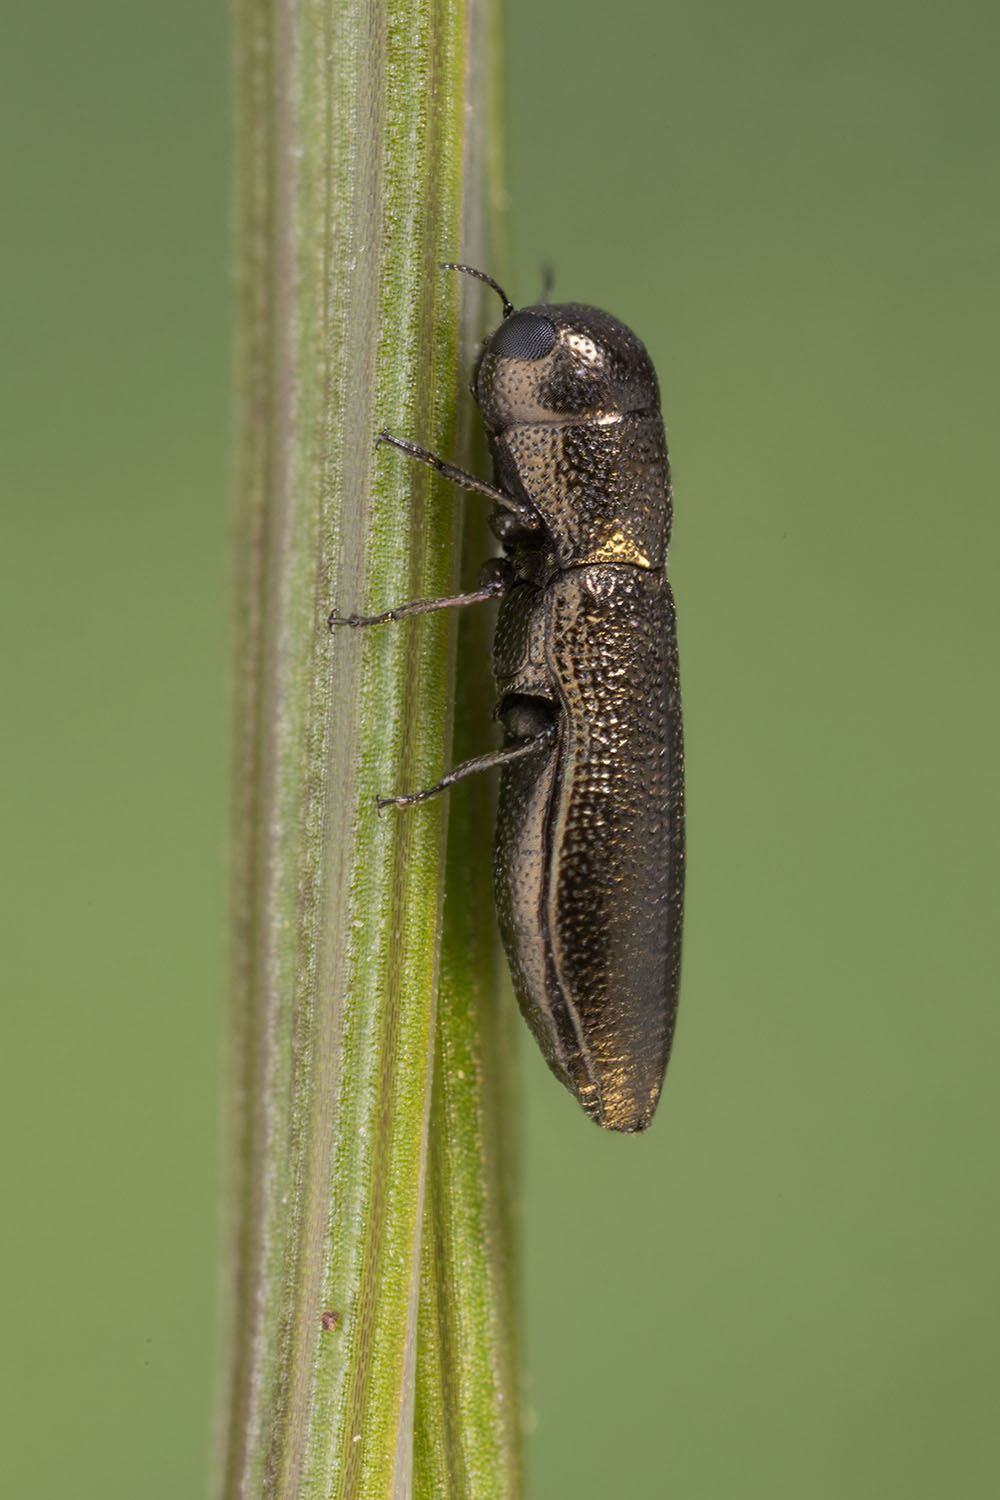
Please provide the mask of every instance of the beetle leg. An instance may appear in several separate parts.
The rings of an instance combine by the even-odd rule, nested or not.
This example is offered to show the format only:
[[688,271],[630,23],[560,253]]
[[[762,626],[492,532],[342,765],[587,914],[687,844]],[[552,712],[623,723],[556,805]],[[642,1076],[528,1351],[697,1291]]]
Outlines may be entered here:
[[534,508],[527,503],[505,493],[497,487],[438,457],[424,447],[408,440],[396,437],[384,429],[376,438],[376,446],[389,445],[431,467],[448,480],[469,491],[481,494],[492,500],[499,506],[515,515],[531,530],[538,530],[539,520]]
[[403,807],[416,805],[437,795],[469,775],[502,766],[536,753],[554,740],[556,731],[554,724],[548,724],[542,732],[530,738],[474,758],[458,766],[430,788],[414,793],[390,797],[376,797],[376,806],[379,813],[387,806]]
[[498,597],[508,590],[515,580],[514,570],[506,559],[496,558],[484,563],[480,577],[480,586],[477,590],[452,596],[418,601],[400,606],[369,616],[353,615],[342,617],[332,611],[328,618],[328,625],[331,630],[338,626],[364,627],[392,622],[452,607],[463,607]]

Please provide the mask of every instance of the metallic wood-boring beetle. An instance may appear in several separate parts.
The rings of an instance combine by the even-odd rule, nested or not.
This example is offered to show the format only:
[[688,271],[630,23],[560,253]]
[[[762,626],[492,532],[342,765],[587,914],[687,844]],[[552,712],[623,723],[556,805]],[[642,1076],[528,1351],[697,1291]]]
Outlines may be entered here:
[[502,767],[494,858],[494,881],[499,923],[518,1001],[551,1069],[599,1125],[627,1133],[647,1128],[660,1094],[673,1034],[679,982],[684,865],[683,758],[674,605],[665,570],[672,515],[669,464],[655,371],[639,338],[609,314],[581,304],[537,304],[517,311],[494,280],[471,267],[447,263],[491,285],[503,300],[503,320],[482,346],[471,387],[486,426],[497,482],[491,486],[408,441],[382,433],[379,438],[496,503],[489,522],[506,555],[486,563],[476,592],[412,603],[370,617],[330,615],[330,627],[371,625],[500,596],[493,660],[505,746],[458,767],[427,791],[379,800],[379,805],[412,806],[481,768]]

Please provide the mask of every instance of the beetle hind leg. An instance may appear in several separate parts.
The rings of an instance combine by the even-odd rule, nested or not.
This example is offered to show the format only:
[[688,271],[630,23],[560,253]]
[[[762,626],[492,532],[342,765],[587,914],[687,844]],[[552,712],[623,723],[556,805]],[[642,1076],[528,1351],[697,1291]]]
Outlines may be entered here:
[[470,775],[503,766],[537,753],[555,739],[555,724],[549,724],[541,732],[465,762],[452,770],[433,786],[418,792],[393,796],[376,798],[376,807],[379,812],[390,806],[405,807],[417,805],[434,797]]

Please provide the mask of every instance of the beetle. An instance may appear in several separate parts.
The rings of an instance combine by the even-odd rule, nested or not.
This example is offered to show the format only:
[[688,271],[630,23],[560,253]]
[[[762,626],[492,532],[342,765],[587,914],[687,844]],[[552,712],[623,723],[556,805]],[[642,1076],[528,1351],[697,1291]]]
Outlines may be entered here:
[[598,1125],[630,1134],[646,1129],[656,1108],[671,1048],[679,988],[684,866],[683,753],[674,602],[665,571],[672,516],[670,470],[657,379],[647,352],[633,332],[610,314],[585,305],[540,303],[517,310],[495,280],[471,266],[445,263],[490,285],[502,299],[503,319],[479,351],[471,389],[485,423],[496,479],[491,485],[408,440],[382,432],[378,439],[495,502],[490,524],[504,552],[484,565],[478,590],[448,598],[418,601],[370,616],[330,614],[328,626],[364,627],[499,597],[493,664],[504,747],[457,767],[426,791],[378,799],[378,807],[416,805],[479,769],[502,768],[493,867],[498,920],[518,1003],[551,1069]]

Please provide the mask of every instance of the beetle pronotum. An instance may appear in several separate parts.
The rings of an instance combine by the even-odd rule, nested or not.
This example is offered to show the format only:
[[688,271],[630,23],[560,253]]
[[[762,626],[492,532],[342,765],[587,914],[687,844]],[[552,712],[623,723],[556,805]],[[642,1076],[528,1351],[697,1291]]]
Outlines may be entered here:
[[378,800],[380,805],[413,806],[480,769],[502,768],[493,872],[499,923],[519,1005],[551,1069],[599,1125],[628,1133],[646,1129],[658,1101],[672,1041],[679,983],[684,863],[683,758],[674,605],[665,570],[672,515],[669,464],[655,371],[639,338],[609,314],[581,304],[538,304],[517,311],[495,280],[468,266],[446,264],[488,283],[503,298],[503,322],[484,342],[471,387],[485,421],[496,479],[492,485],[385,431],[378,439],[435,468],[455,484],[494,500],[491,524],[505,555],[485,564],[477,591],[412,603],[370,617],[330,615],[329,625],[366,626],[500,597],[493,658],[504,747],[463,764],[425,791]]

